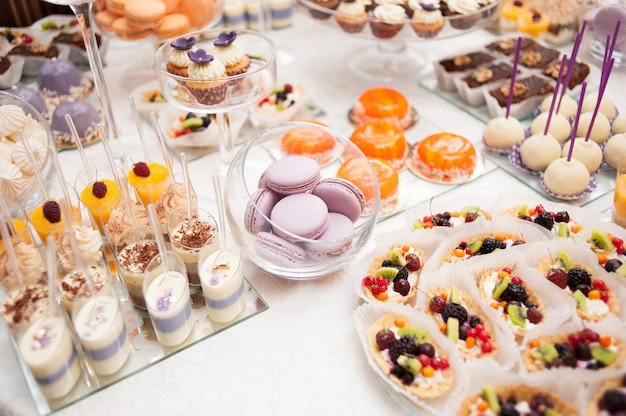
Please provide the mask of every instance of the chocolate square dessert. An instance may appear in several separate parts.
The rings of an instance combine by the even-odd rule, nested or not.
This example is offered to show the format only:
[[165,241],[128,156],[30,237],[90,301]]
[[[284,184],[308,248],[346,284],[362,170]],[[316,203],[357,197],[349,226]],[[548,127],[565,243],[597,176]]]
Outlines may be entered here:
[[444,59],[439,62],[446,72],[461,72],[466,70],[473,69],[493,61],[495,58],[491,55],[484,52],[473,52],[467,54],[455,56],[455,57]]
[[10,59],[6,56],[0,56],[0,75],[2,75],[8,71],[11,65],[11,63]]
[[[549,81],[538,76],[533,75],[522,79],[516,80],[514,86],[512,104],[516,104],[532,97],[547,95],[554,91],[554,86]],[[507,103],[507,98],[509,94],[510,84],[506,83],[500,87],[490,90],[489,94],[497,100],[500,107],[506,107]]]
[[[500,53],[509,56],[514,54],[516,50],[517,42],[517,38],[508,38],[506,39],[498,40],[490,43],[486,45],[486,48],[491,51]],[[534,46],[538,43],[531,38],[523,38],[520,47],[520,51],[521,51]]]
[[[587,64],[576,61],[572,67],[573,72],[569,81],[568,86],[569,89],[572,89],[578,85],[582,84],[582,82],[586,79],[590,72],[590,68]],[[556,60],[547,66],[542,72],[545,75],[550,77],[556,81],[557,80],[561,64],[561,60]],[[566,62],[564,71],[562,76],[563,78],[562,82],[564,82],[566,77],[568,68],[570,64],[570,60],[567,60]]]
[[[67,44],[73,46],[78,47],[85,50],[85,46],[82,34],[81,32],[62,32],[55,36],[50,43],[55,44]],[[98,34],[96,34],[96,41],[99,47],[100,46],[101,40],[101,36]]]
[[519,60],[519,64],[532,69],[542,69],[552,62],[560,56],[560,52],[554,49],[548,48],[536,43],[536,44],[528,47],[520,52]]
[[59,52],[58,48],[54,45],[42,44],[31,44],[27,45],[17,45],[12,48],[8,53],[8,55],[18,55],[30,57],[35,57],[54,58],[59,56]]
[[512,73],[512,65],[503,62],[499,63],[495,63],[480,67],[467,76],[462,79],[470,88],[476,88],[489,83],[510,78]]

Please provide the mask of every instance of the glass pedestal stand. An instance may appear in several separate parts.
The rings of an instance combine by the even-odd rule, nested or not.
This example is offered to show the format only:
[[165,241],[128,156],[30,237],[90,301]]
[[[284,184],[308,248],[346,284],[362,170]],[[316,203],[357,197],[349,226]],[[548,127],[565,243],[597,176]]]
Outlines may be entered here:
[[353,73],[359,76],[369,79],[374,79],[385,82],[413,80],[417,79],[422,72],[427,70],[428,60],[408,46],[407,42],[401,41],[379,41],[364,50],[360,50],[353,54],[347,61],[348,69]]

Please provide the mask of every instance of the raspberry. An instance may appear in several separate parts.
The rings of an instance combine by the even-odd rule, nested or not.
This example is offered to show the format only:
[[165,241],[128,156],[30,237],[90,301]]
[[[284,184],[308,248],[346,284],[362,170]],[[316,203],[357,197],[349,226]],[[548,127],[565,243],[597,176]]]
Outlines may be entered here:
[[51,223],[56,223],[60,222],[61,218],[61,212],[59,204],[55,200],[51,200],[44,203],[43,208],[43,214],[46,219]]
[[554,218],[555,222],[560,223],[560,222],[567,223],[570,221],[570,217],[567,211],[560,211],[556,213]]
[[284,92],[287,94],[291,93],[293,90],[293,86],[290,84],[285,84],[284,88]]
[[578,285],[582,285],[591,286],[591,279],[589,273],[583,269],[579,267],[573,267],[567,272],[568,276],[567,285],[573,292]]
[[443,318],[444,322],[447,322],[448,318],[453,317],[458,319],[459,323],[463,323],[467,321],[468,317],[467,311],[462,305],[451,303],[446,304],[441,313]]
[[96,181],[93,185],[92,190],[92,194],[97,198],[101,199],[105,197],[107,193],[107,187],[105,183],[104,182]]
[[564,289],[567,287],[568,276],[566,271],[563,269],[557,269],[553,271],[552,271],[548,274],[547,279],[558,286],[559,288]]
[[433,312],[437,313],[441,313],[446,305],[446,300],[442,297],[437,295],[432,298],[431,299],[429,303],[429,307]]
[[150,174],[150,170],[148,166],[145,162],[138,162],[133,165],[133,170],[134,174],[140,177],[148,177]]
[[393,346],[396,341],[394,333],[388,328],[384,328],[376,333],[376,340],[378,347],[381,351],[385,350]]
[[546,211],[542,211],[534,220],[534,224],[535,223],[547,229],[548,230],[552,230],[554,223],[554,219],[550,213]]

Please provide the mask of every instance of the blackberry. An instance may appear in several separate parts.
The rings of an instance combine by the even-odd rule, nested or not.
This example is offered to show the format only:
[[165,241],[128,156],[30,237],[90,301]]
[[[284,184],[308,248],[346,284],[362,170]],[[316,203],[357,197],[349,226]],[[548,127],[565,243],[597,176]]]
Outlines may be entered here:
[[202,119],[203,123],[202,127],[209,127],[209,126],[211,123],[211,118],[208,116],[204,116],[200,119]]
[[570,217],[567,211],[560,211],[556,213],[554,218],[555,222],[560,223],[560,222],[564,223],[568,223],[570,221]]
[[520,416],[520,415],[519,411],[515,408],[515,404],[506,403],[501,406],[501,409],[499,415],[502,416]]
[[453,317],[457,319],[461,324],[467,321],[468,317],[467,311],[462,305],[451,303],[446,304],[441,313],[444,321],[446,323],[449,317]]
[[56,223],[60,222],[61,218],[61,210],[58,202],[52,200],[48,200],[50,201],[45,202],[42,208],[44,217],[51,223]]
[[616,413],[625,409],[626,409],[626,395],[622,392],[616,389],[608,389],[603,395],[600,400],[600,406],[610,413]]
[[408,279],[409,274],[408,270],[404,267],[397,267],[398,271],[397,275],[395,276],[394,280],[398,280],[400,279],[404,280]]
[[593,358],[591,354],[590,348],[588,343],[583,342],[578,342],[574,348],[576,356],[577,359],[581,361],[589,361]]
[[394,365],[391,370],[390,374],[395,376],[399,379],[400,379],[402,383],[406,385],[410,385],[413,381],[414,379],[414,375],[410,372],[401,366],[399,365]]
[[287,94],[283,91],[279,91],[276,95],[276,102],[279,102],[286,101],[287,97]]
[[414,337],[411,335],[405,335],[396,340],[395,344],[388,349],[390,358],[393,363],[397,365],[397,359],[401,354],[415,355],[415,356],[419,355],[419,348],[416,342]]
[[387,260],[383,260],[382,264],[381,262],[381,267],[394,267],[393,262],[392,264],[391,260],[385,259]]
[[469,323],[470,327],[474,328],[477,324],[482,324],[482,321],[479,316],[475,315],[472,315],[470,318]]
[[191,112],[189,112],[185,115],[185,119],[195,118],[197,117],[195,113]]
[[480,254],[488,254],[492,252],[497,248],[501,248],[500,243],[497,239],[489,237],[483,240],[480,250]]
[[547,229],[548,230],[552,230],[554,223],[554,219],[550,213],[546,211],[543,211],[535,218],[533,222]]
[[148,166],[145,162],[138,162],[133,165],[133,170],[134,174],[140,177],[148,177],[150,174],[150,170]]
[[523,285],[515,282],[510,282],[507,287],[500,296],[500,300],[509,301],[517,301],[522,303],[529,297]]
[[101,199],[105,197],[107,193],[107,187],[105,183],[100,181],[96,181],[93,185],[92,190],[92,194],[97,198]]
[[579,267],[572,267],[567,273],[568,277],[567,282],[568,287],[573,291],[575,290],[576,286],[580,285],[584,285],[591,286],[591,278],[588,272],[583,269]]
[[556,343],[554,348],[558,351],[559,356],[563,361],[564,365],[570,367],[575,368],[577,365],[577,359],[576,352],[573,346],[566,342],[561,343]]
[[449,227],[451,226],[450,219],[451,218],[450,213],[442,213],[444,214],[439,214],[433,217],[432,220],[433,224],[437,226],[442,226]]

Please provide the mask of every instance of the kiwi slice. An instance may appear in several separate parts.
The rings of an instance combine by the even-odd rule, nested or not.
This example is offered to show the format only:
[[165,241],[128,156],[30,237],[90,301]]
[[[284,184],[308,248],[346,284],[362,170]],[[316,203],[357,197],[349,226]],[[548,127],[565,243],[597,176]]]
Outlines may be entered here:
[[525,328],[526,324],[526,314],[524,310],[520,306],[513,304],[509,304],[507,307],[507,312],[512,323],[518,327]]
[[467,244],[467,246],[469,249],[471,254],[475,254],[480,251],[480,250],[482,246],[482,240],[475,240],[477,241],[473,241]]
[[516,214],[518,218],[523,217],[530,216],[528,206],[527,204],[523,204],[518,207],[517,212]]
[[492,294],[492,298],[495,300],[499,300],[502,294],[507,288],[509,284],[511,279],[511,275],[507,275],[500,279],[499,279],[494,287]]
[[418,359],[414,357],[411,357],[403,354],[397,357],[397,361],[399,365],[408,371],[415,376],[415,375],[419,374],[422,368],[422,365]]
[[458,288],[454,285],[452,285],[450,289],[449,298],[449,300],[451,303],[458,304],[460,303],[460,294]]
[[415,338],[417,344],[419,344],[425,339],[427,335],[427,331],[423,329],[410,325],[406,325],[403,327],[398,329],[398,336],[410,335]]
[[191,117],[184,120],[181,127],[183,130],[187,129],[191,129],[198,128],[203,126],[203,121],[201,118],[195,117]]
[[590,348],[591,356],[596,360],[607,366],[611,365],[614,361],[616,356],[615,352],[597,345],[595,345]]
[[493,386],[489,385],[483,385],[483,397],[488,404],[491,411],[496,414],[500,414],[501,408],[498,396]]
[[553,344],[549,343],[542,343],[540,346],[532,351],[531,354],[533,358],[541,360],[547,363],[551,363],[555,359],[559,357],[558,351]]
[[478,206],[469,205],[462,208],[461,207],[460,213],[461,217],[465,218],[466,217],[468,213],[476,213],[480,211],[480,207]]
[[619,274],[621,276],[626,277],[626,263],[624,263],[618,267],[615,271],[615,273]]
[[582,291],[578,290],[575,290],[572,295],[576,302],[577,308],[577,309],[582,311],[585,312],[587,311],[587,299]]
[[590,242],[591,246],[596,249],[610,251],[614,251],[615,247],[611,239],[607,233],[601,230],[597,229],[593,229],[591,233],[591,237]]
[[397,266],[404,267],[408,262],[405,257],[400,248],[395,248],[391,251],[390,256],[390,260],[393,265]]
[[374,276],[381,276],[388,280],[390,282],[394,280],[398,273],[398,269],[396,267],[388,266],[384,266],[379,268],[374,272]]
[[557,231],[557,235],[560,237],[565,238],[569,238],[570,236],[570,228],[568,224],[566,223],[560,223]]
[[424,225],[422,221],[421,220],[417,220],[413,222],[413,230],[420,230],[424,228]]
[[453,317],[449,317],[447,320],[446,325],[446,336],[455,342],[457,342],[459,338],[459,323],[458,319]]
[[557,252],[556,261],[562,268],[563,268],[567,271],[568,271],[574,266],[574,262],[573,260],[565,250],[561,249]]

